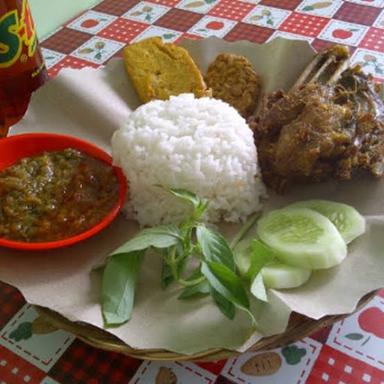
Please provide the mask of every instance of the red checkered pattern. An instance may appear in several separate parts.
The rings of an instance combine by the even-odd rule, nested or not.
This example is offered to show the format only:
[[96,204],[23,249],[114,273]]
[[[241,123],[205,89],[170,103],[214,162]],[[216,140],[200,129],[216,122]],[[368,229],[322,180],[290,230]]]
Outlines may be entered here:
[[87,33],[67,28],[63,28],[51,37],[42,42],[42,47],[58,51],[62,53],[69,54],[85,42],[89,40],[93,36]]
[[13,384],[29,384],[40,383],[42,379],[46,376],[45,372],[37,368],[37,367],[21,358],[2,346],[0,344],[0,383]]
[[262,5],[271,6],[278,8],[290,10],[293,10],[297,8],[297,7],[301,2],[301,0],[263,0],[259,3]]
[[127,12],[129,9],[138,3],[138,1],[134,0],[104,0],[93,8],[96,11],[102,12],[113,15],[118,16],[120,16]]
[[182,41],[180,40],[186,39],[195,40],[199,40],[203,39],[203,37],[188,33],[184,33],[180,38],[179,40]]
[[227,0],[221,0],[208,14],[213,16],[227,18],[238,21],[243,19],[253,8],[254,10],[254,5],[252,4],[239,1]]
[[327,327],[322,328],[311,335],[311,338],[318,341],[323,344],[326,343],[327,340],[331,330],[331,326]]
[[[358,40],[349,43],[357,47],[349,47],[352,54],[355,49],[356,61],[372,60],[365,67],[375,71],[374,78],[384,82],[384,73],[379,73],[384,65],[384,29],[379,27],[378,18],[382,8],[367,1],[365,5],[344,0],[334,17],[321,17],[304,10],[302,5],[318,5],[319,11],[331,3],[318,0],[262,0],[258,2],[245,0],[145,0],[151,4],[167,5],[170,9],[153,23],[144,23],[127,19],[121,16],[141,1],[137,0],[103,0],[92,9],[104,13],[109,22],[92,34],[76,29],[76,18],[71,28],[64,27],[42,42],[42,46],[50,50],[48,54],[51,58],[49,74],[54,77],[62,68],[81,68],[87,66],[97,67],[104,62],[90,62],[95,57],[87,56],[86,52],[92,51],[98,38],[103,39],[103,54],[106,60],[121,56],[123,43],[128,43],[139,37],[158,34],[176,35],[178,41],[184,38],[197,40],[202,38],[194,27],[202,18],[208,22],[218,17],[228,23],[235,23],[219,35],[228,41],[247,40],[257,43],[262,43],[273,38],[274,33],[281,35],[310,37],[314,49],[321,50],[332,45],[327,29],[330,22],[340,29],[347,28],[345,22],[351,22],[362,30]],[[155,381],[146,377],[147,372],[141,372],[142,377],[137,377],[141,362],[135,359],[95,349],[78,340],[74,341],[60,358],[52,356],[54,363],[47,374],[7,349],[0,338],[0,384],[39,384],[47,375],[60,384],[149,384]],[[363,355],[349,356],[328,346],[332,341],[328,335],[334,330],[329,327],[312,334],[313,343],[319,343],[320,356],[311,362],[310,373],[307,380],[300,379],[299,384],[337,383],[352,384],[384,384],[384,370],[355,358]],[[0,282],[0,329],[11,325],[14,330],[15,314],[25,304],[22,296],[14,289]],[[216,384],[235,384],[225,376],[226,360],[217,362],[196,364],[191,371],[201,370],[216,378],[211,380]],[[26,339],[12,344],[17,354],[21,348],[32,355],[37,351],[28,352],[28,346],[40,343],[43,350],[45,343],[57,343],[52,332],[52,341],[49,335],[31,335]],[[279,22],[266,24],[266,20],[246,17],[259,5],[268,6],[269,16]],[[298,384],[297,380],[289,379],[293,366],[286,370],[283,363],[277,383]],[[247,381],[243,378],[236,379],[236,383],[264,383],[264,378],[247,376]],[[178,377],[178,383],[202,383],[200,375],[196,374],[195,379]],[[384,361],[384,355],[377,356],[384,350],[384,341],[376,352],[377,361]],[[265,382],[274,381],[273,376],[265,376]],[[52,349],[64,351],[68,344]],[[111,15],[118,17],[112,22]],[[376,344],[371,340],[367,346]],[[379,293],[384,298],[384,290]],[[325,11],[324,15],[334,14]],[[175,370],[181,365],[174,365]],[[88,46],[87,41],[93,39]]]
[[239,23],[225,36],[225,40],[229,41],[248,40],[257,43],[263,43],[273,34],[274,30],[270,28],[262,27],[257,26],[245,23]]
[[19,291],[12,287],[6,284],[0,282],[0,327],[4,326],[19,309],[23,306],[25,302],[22,296]]
[[125,43],[128,43],[135,37],[143,31],[149,26],[143,23],[133,21],[127,19],[119,18],[99,33],[98,35],[113,40]]
[[219,375],[223,368],[226,362],[226,360],[219,360],[221,361],[213,362],[201,363],[197,363],[197,365],[215,374]]
[[360,45],[362,48],[371,49],[371,50],[383,52],[384,50],[384,29],[374,28],[373,27],[368,30]]
[[234,382],[230,380],[225,377],[221,376],[219,376],[215,382],[215,384],[234,384]]
[[203,15],[192,12],[187,11],[178,9],[172,9],[170,11],[155,22],[155,25],[176,30],[179,31],[184,32],[188,30],[200,20],[203,16]]
[[380,8],[373,7],[357,4],[346,2],[344,3],[334,16],[335,19],[366,25],[372,25],[375,21],[379,14],[380,14],[381,10]]
[[51,68],[48,71],[49,75],[52,76],[56,76],[61,69],[66,68],[80,69],[86,67],[92,67],[96,68],[99,67],[98,65],[81,59],[70,56],[66,56],[65,58],[56,64]]
[[378,369],[353,358],[326,345],[322,349],[319,357],[316,362],[306,383],[307,384],[317,384],[321,383],[334,384],[346,383],[357,384],[369,383],[370,384],[382,384],[384,377],[384,371]]
[[330,19],[326,18],[317,16],[313,16],[294,12],[286,19],[280,27],[280,30],[306,36],[315,37],[319,34],[328,23]]
[[149,0],[151,3],[164,5],[174,7],[172,6],[176,6],[179,2],[180,4],[180,0]]
[[141,363],[141,361],[116,353],[111,353],[90,347],[80,340],[76,340],[67,350],[53,368],[50,370],[49,375],[54,379],[60,383],[67,384],[102,384],[106,383],[121,384],[127,384],[127,378],[132,377]]

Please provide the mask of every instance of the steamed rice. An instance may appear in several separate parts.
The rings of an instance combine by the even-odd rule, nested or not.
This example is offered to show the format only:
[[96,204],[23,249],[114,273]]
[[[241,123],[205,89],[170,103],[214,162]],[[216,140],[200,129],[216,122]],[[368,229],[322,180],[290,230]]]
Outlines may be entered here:
[[186,189],[210,200],[207,216],[207,221],[214,222],[221,220],[233,222],[242,221],[250,214],[261,208],[261,198],[264,190],[257,164],[257,155],[252,132],[244,120],[234,108],[219,100],[208,98],[195,99],[192,94],[183,94],[166,101],[156,100],[142,106],[132,113],[123,127],[114,133],[112,140],[113,161],[122,168],[129,182],[129,198],[125,209],[128,216],[137,220],[142,225],[155,225],[163,223],[179,222],[188,214],[189,206],[158,187],[159,184],[169,187]]

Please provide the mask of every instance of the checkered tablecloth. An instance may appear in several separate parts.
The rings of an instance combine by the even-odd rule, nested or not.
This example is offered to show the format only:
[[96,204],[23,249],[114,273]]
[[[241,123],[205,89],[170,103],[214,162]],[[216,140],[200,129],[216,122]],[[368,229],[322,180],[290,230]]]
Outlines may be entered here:
[[[145,383],[164,384],[235,383],[288,384],[319,383],[358,384],[363,383],[384,384],[384,290],[359,312],[340,322],[290,346],[265,353],[248,353],[228,360],[202,364],[180,363],[145,362],[92,348],[66,332],[49,328],[41,321],[33,307],[27,304],[14,288],[0,283],[0,384],[108,384]],[[278,36],[307,40],[318,50],[335,43],[341,43],[350,47],[353,63],[359,63],[379,81],[384,81],[384,0],[321,1],[317,0],[263,0],[259,1],[213,0],[104,0],[93,8],[75,18],[46,38],[41,44],[50,75],[54,76],[64,67],[80,68],[86,66],[98,67],[114,56],[119,56],[124,45],[150,36],[161,35],[165,41],[177,41],[182,38],[199,39],[213,35],[231,41],[246,39],[260,44]]]

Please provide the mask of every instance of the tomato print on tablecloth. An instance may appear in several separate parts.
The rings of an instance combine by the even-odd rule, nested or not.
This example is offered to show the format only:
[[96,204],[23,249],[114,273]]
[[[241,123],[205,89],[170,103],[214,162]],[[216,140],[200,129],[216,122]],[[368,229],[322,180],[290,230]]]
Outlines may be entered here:
[[95,34],[99,32],[114,21],[117,17],[103,13],[90,10],[86,12],[78,18],[68,24],[67,27],[73,29],[80,31],[87,32],[85,33]]
[[231,20],[221,18],[209,16],[205,16],[189,30],[189,32],[206,38],[210,36],[223,37],[234,27],[236,23]]
[[335,324],[332,329],[328,338],[327,344],[331,347],[384,371],[384,299],[377,295],[369,304],[355,314],[342,321]]
[[362,25],[349,23],[335,20],[329,21],[329,23],[319,35],[319,38],[335,42],[336,43],[344,44],[353,46],[357,46],[363,38],[368,29],[368,27]]

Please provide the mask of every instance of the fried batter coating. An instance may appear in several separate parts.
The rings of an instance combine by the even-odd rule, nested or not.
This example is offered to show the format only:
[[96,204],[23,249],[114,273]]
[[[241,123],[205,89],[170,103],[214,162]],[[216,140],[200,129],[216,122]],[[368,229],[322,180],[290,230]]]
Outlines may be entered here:
[[196,97],[211,96],[211,91],[207,89],[204,79],[196,65],[186,49],[171,43],[164,43],[160,37],[152,37],[130,45],[127,45],[124,49],[124,59],[125,67],[140,98],[143,103],[156,99],[166,100],[173,95],[178,95],[182,93],[193,93]]
[[208,87],[212,89],[213,97],[223,100],[231,105],[244,117],[250,116],[255,110],[259,97],[261,85],[260,77],[257,75],[248,59],[243,56],[228,53],[224,53],[217,56],[215,60],[210,65],[205,79]]

